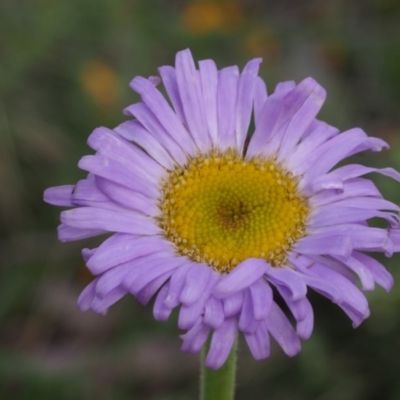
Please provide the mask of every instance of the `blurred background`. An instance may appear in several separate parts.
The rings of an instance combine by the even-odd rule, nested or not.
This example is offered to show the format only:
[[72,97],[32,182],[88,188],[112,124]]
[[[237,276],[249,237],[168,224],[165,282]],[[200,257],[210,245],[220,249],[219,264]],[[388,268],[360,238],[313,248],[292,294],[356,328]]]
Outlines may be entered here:
[[[190,47],[196,59],[214,58],[220,68],[234,64],[242,67],[251,57],[264,57],[261,73],[271,92],[278,81],[314,76],[328,91],[328,98],[320,118],[344,130],[356,126],[389,142],[392,150],[358,156],[355,161],[379,167],[384,166],[400,167],[400,3],[396,0],[279,0],[167,0],[67,0],[1,0],[0,5],[0,386],[0,399],[121,400],[129,399],[172,400],[196,399],[198,387],[198,357],[181,353],[175,315],[166,324],[153,321],[151,307],[142,308],[132,297],[115,304],[105,317],[78,311],[76,304],[77,295],[91,279],[80,256],[80,248],[96,245],[96,240],[63,244],[57,242],[56,231],[60,209],[42,203],[42,192],[47,187],[75,182],[86,175],[75,166],[79,159],[90,151],[85,143],[88,135],[97,126],[115,126],[123,121],[122,108],[139,99],[127,86],[135,75],[156,75],[158,65],[171,65],[178,50]],[[302,400],[400,399],[400,278],[399,257],[383,261],[396,278],[395,287],[388,296],[381,288],[368,294],[372,316],[355,331],[341,310],[322,297],[311,294],[316,316],[315,331],[296,358],[287,358],[277,346],[269,359],[259,362],[252,360],[245,344],[241,342],[237,384],[237,399]],[[386,197],[395,202],[400,202],[400,186],[389,179],[374,176],[375,181]]]

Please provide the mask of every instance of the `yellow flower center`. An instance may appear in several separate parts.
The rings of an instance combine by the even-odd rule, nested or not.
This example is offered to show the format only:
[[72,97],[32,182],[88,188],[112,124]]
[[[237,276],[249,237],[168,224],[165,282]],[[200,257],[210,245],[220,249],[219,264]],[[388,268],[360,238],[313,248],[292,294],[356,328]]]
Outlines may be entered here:
[[164,230],[166,238],[175,244],[178,254],[187,256],[193,261],[206,263],[221,272],[228,272],[246,258],[263,258],[273,266],[280,266],[285,262],[287,254],[294,242],[305,235],[305,224],[309,211],[307,199],[298,192],[296,179],[273,159],[266,160],[258,158],[246,160],[231,150],[223,153],[213,152],[190,159],[185,166],[175,166],[161,186],[161,197],[159,204],[161,215],[158,221],[160,227]]

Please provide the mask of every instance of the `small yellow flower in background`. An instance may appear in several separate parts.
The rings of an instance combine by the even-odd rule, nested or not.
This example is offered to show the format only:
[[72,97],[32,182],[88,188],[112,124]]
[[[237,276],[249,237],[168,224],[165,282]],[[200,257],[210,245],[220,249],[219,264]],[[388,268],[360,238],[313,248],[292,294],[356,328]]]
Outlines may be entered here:
[[251,29],[247,36],[244,40],[244,47],[248,54],[252,57],[256,56],[260,56],[269,63],[274,63],[280,60],[281,56],[281,46],[279,40],[272,30],[266,26],[261,27],[255,27]]
[[85,66],[81,75],[81,84],[84,90],[104,109],[109,109],[113,107],[117,100],[117,77],[111,67],[101,61],[90,61]]
[[194,34],[205,34],[214,31],[229,31],[238,25],[242,19],[241,11],[238,5],[233,1],[220,1],[199,0],[188,3],[183,10],[182,15],[183,21],[187,29]]

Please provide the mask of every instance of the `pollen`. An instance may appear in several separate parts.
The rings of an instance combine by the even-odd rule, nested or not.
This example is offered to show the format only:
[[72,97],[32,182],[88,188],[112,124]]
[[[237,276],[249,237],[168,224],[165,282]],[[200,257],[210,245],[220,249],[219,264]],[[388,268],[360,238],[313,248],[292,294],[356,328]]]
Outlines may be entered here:
[[213,151],[208,154],[193,157],[183,166],[175,166],[161,186],[161,197],[158,204],[162,214],[157,221],[167,239],[174,243],[178,254],[188,256],[193,262],[204,262],[222,273],[229,272],[242,261],[249,258],[262,258],[275,267],[282,266],[294,243],[306,234],[306,222],[310,211],[307,198],[299,192],[296,178],[273,159],[252,158],[247,160],[233,151],[229,150],[224,153]]

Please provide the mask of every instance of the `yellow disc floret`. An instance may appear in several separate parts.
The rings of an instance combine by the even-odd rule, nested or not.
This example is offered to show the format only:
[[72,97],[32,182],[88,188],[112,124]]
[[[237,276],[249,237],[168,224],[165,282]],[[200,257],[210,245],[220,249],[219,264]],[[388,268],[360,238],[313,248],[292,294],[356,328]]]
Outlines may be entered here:
[[165,233],[167,239],[174,243],[179,254],[187,256],[195,262],[204,262],[222,272],[228,272],[246,258],[263,258],[273,266],[280,266],[285,262],[287,253],[291,248],[294,242],[305,235],[305,223],[309,213],[307,199],[299,193],[296,179],[273,159],[266,160],[258,158],[246,160],[232,150],[222,153],[214,151],[206,155],[200,155],[190,159],[184,167],[178,166],[170,172],[168,177],[161,187],[161,198],[159,202],[161,213],[158,223]]

